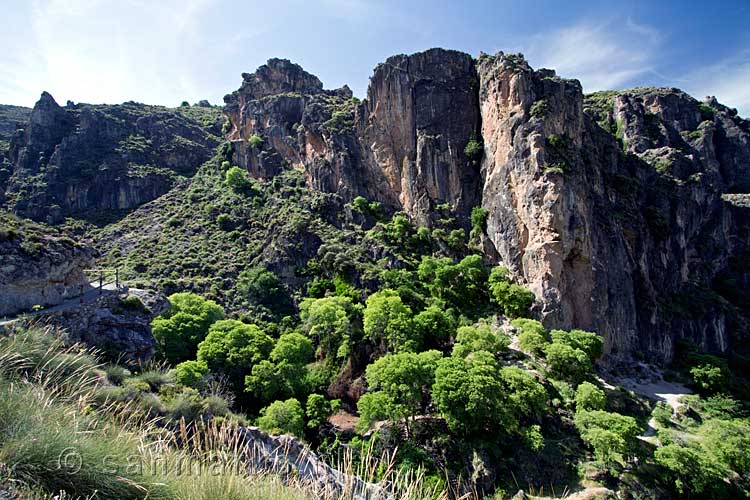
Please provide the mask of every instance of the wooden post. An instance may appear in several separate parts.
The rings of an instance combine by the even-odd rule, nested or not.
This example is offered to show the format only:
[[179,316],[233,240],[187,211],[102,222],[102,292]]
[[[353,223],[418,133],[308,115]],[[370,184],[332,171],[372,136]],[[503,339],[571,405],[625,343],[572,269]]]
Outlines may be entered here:
[[115,279],[116,289],[119,289],[119,268],[116,268],[115,271]]
[[101,269],[99,272],[99,281],[100,281],[99,286],[99,290],[100,296],[103,292],[103,278],[104,280],[103,272]]

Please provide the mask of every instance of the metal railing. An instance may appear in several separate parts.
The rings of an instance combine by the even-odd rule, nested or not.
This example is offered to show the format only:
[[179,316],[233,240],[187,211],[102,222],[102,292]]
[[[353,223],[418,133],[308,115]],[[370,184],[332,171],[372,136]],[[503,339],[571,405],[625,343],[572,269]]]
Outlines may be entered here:
[[120,280],[119,268],[92,268],[83,270],[84,274],[93,274],[97,277],[91,283],[98,281],[98,286],[100,295],[102,294],[105,286],[110,284],[114,284],[116,289],[120,289],[122,284]]

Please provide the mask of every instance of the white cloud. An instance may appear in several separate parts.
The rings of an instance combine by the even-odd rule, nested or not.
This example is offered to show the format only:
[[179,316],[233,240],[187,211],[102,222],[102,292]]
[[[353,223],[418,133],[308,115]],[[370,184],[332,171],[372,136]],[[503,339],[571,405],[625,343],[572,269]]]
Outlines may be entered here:
[[532,37],[525,49],[525,53],[533,66],[554,68],[561,76],[579,79],[587,92],[618,88],[631,82],[638,77],[653,70],[653,57],[661,45],[663,37],[657,29],[627,19],[624,23],[609,22],[600,24],[582,23],[545,34]]
[[737,108],[740,114],[745,117],[750,117],[750,50],[744,50],[737,55],[725,59],[713,65],[702,67],[688,74],[680,80],[687,91],[699,99],[709,95],[715,96],[723,104]]

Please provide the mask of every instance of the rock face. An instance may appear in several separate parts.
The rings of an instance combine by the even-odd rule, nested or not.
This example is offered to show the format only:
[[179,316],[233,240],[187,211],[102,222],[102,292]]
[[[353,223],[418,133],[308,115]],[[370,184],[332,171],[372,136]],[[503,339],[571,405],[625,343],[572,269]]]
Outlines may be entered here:
[[5,194],[9,208],[20,215],[48,222],[57,222],[66,215],[103,210],[128,209],[155,198],[168,190],[178,176],[191,175],[211,154],[219,139],[212,134],[213,123],[200,124],[177,111],[134,103],[119,105],[69,105],[61,108],[46,91],[31,112],[28,125],[13,134],[8,155],[13,174],[7,182]]
[[92,265],[92,250],[60,234],[51,228],[43,227],[33,223],[19,220],[0,212],[0,316],[12,315],[30,310],[34,305],[47,306],[56,305],[68,298],[78,295],[82,286],[88,289],[89,285],[82,270]]
[[[66,331],[71,341],[80,342],[100,350],[110,359],[126,364],[136,365],[152,358],[155,352],[155,341],[151,329],[151,321],[169,308],[169,303],[163,296],[147,291],[131,289],[124,294],[119,292],[107,291],[95,301],[85,303],[77,307],[53,313],[44,317],[47,322]],[[138,300],[124,300],[128,296],[137,298]]]
[[[745,258],[748,246],[747,192],[750,185],[750,124],[711,98],[703,104],[675,89],[641,89],[584,96],[578,81],[559,79],[552,70],[532,70],[521,55],[481,55],[477,61],[459,52],[434,49],[409,56],[394,56],[376,67],[364,102],[354,100],[347,88],[327,92],[317,79],[289,61],[273,60],[252,75],[243,75],[243,87],[226,98],[236,161],[258,177],[268,178],[289,167],[303,170],[310,186],[350,198],[359,195],[382,202],[388,210],[403,210],[419,223],[429,225],[435,205],[449,203],[464,217],[477,204],[488,210],[485,244],[489,258],[507,265],[538,296],[537,314],[550,327],[594,329],[604,336],[607,354],[616,355],[640,351],[668,361],[673,356],[675,339],[686,338],[707,350],[724,351],[746,335],[744,304],[736,289],[750,280]],[[465,147],[473,139],[484,145],[482,158],[467,158]]]

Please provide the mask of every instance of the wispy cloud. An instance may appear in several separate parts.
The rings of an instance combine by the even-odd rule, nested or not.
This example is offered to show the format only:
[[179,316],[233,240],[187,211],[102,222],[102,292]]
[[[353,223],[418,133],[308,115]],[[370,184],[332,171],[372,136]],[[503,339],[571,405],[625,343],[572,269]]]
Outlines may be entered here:
[[710,95],[716,96],[719,101],[731,107],[736,107],[743,117],[750,117],[750,49],[741,51],[736,55],[722,60],[714,64],[694,70],[686,75],[680,80],[687,91],[699,98]]
[[584,22],[541,35],[532,36],[524,51],[532,64],[538,67],[554,68],[562,76],[579,79],[587,92],[621,87],[628,84],[643,74],[653,71],[654,65],[653,57],[662,43],[663,37],[659,30],[650,26],[636,23],[631,18],[623,22],[610,22],[597,24]]

